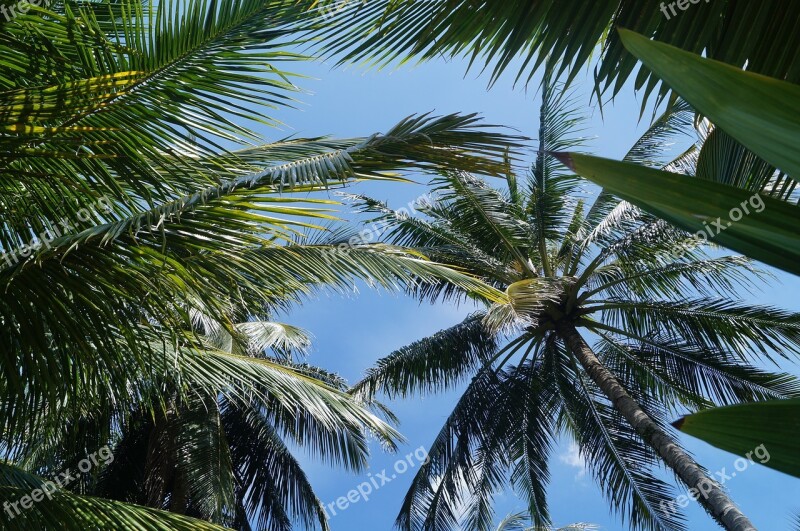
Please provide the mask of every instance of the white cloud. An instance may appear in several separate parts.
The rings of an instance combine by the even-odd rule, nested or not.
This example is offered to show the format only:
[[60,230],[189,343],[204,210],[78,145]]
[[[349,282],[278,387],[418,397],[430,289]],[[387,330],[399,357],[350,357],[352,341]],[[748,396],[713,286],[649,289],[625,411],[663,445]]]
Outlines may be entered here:
[[574,479],[579,479],[585,476],[587,469],[585,461],[581,455],[577,444],[572,441],[566,451],[559,456],[559,460],[571,467],[579,469]]

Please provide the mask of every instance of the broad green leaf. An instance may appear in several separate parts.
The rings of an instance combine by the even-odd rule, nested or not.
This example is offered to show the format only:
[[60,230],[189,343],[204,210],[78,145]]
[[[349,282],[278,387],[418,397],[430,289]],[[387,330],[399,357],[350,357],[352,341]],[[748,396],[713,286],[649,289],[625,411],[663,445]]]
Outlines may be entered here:
[[762,158],[795,178],[800,176],[800,86],[776,79],[745,71],[731,65],[708,59],[663,43],[652,41],[641,35],[627,30],[620,30],[621,38],[626,48],[695,108],[737,140]]
[[710,409],[684,417],[674,424],[681,431],[701,439],[716,447],[753,460],[766,466],[800,478],[800,399],[792,399],[753,403]]
[[[571,153],[555,154],[560,160],[578,174],[603,187],[608,191],[684,229],[696,234],[701,231],[706,234],[708,240],[789,272],[800,274],[800,237],[797,230],[800,210],[790,204],[727,185],[617,161]],[[723,225],[721,231],[715,223]],[[708,236],[710,230],[714,236]]]

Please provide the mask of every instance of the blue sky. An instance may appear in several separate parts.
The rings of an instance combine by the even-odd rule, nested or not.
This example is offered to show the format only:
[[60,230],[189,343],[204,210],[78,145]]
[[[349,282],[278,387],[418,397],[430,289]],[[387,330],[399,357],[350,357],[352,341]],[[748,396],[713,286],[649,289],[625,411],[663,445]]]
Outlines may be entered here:
[[[491,123],[513,127],[526,136],[536,137],[538,101],[535,89],[514,88],[508,75],[487,91],[487,78],[465,73],[466,62],[442,60],[415,67],[404,67],[396,71],[368,72],[355,68],[333,70],[322,63],[292,64],[286,69],[316,77],[298,82],[313,93],[302,96],[301,110],[280,110],[275,115],[288,125],[280,132],[263,130],[268,139],[294,134],[301,136],[364,136],[387,129],[409,114],[433,111],[437,114],[479,112]],[[422,305],[401,295],[359,289],[347,297],[323,296],[280,318],[310,330],[316,338],[310,362],[338,372],[354,382],[378,359],[403,345],[461,321],[471,310],[445,305]],[[384,469],[389,470],[398,458],[432,441],[459,395],[452,393],[389,403],[402,421],[400,428],[408,442],[397,455],[384,454],[376,447],[369,472],[353,474],[331,469],[304,456],[303,460],[311,481],[324,504],[334,501]],[[609,506],[569,445],[563,442],[554,454],[549,495],[554,523],[562,525],[579,521],[597,523],[604,531],[626,529],[621,520],[610,514]],[[762,531],[788,529],[791,515],[800,511],[800,482],[764,467],[752,466],[725,482],[736,501]],[[607,104],[602,118],[598,110],[591,111],[587,136],[594,137],[589,145],[592,153],[619,159],[646,126],[638,123],[640,103],[627,86],[613,104]],[[414,471],[408,471],[371,494],[369,501],[359,501],[330,519],[333,531],[390,530]],[[769,288],[753,296],[753,301],[799,311],[800,280],[779,272]],[[371,182],[347,191],[365,193],[399,207],[426,192],[424,186],[375,184]],[[734,471],[735,456],[686,437],[683,444],[711,471]],[[690,531],[718,529],[700,507],[692,503],[686,510]],[[497,517],[525,508],[523,503],[509,491],[498,496]],[[591,79],[587,74],[576,83],[582,102],[588,104]],[[783,368],[797,373],[797,366]]]

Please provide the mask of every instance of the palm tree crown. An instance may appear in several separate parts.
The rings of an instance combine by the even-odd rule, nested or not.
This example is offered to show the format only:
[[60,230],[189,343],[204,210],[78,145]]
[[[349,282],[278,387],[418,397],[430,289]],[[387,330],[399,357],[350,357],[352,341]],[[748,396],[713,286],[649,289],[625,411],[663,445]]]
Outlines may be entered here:
[[[695,486],[704,473],[673,440],[669,420],[677,410],[797,395],[800,385],[791,375],[769,373],[751,363],[796,349],[800,343],[800,317],[772,308],[738,303],[736,291],[760,276],[745,258],[706,254],[698,240],[601,191],[590,205],[583,181],[562,172],[545,151],[559,151],[574,145],[567,135],[579,124],[566,96],[546,79],[541,113],[540,150],[529,174],[521,180],[510,170],[503,191],[466,172],[450,172],[436,181],[434,199],[422,208],[423,218],[397,214],[384,204],[364,197],[356,198],[364,212],[376,213],[389,228],[385,239],[471,274],[507,293],[506,303],[489,305],[455,326],[407,346],[382,359],[354,389],[367,397],[382,392],[395,396],[443,390],[469,378],[469,384],[429,450],[430,460],[414,478],[397,521],[400,529],[446,530],[459,526],[459,506],[467,505],[461,524],[470,529],[490,529],[492,495],[507,479],[527,502],[536,525],[549,525],[545,491],[549,476],[548,461],[558,434],[566,434],[578,443],[583,457],[607,496],[634,529],[683,529],[682,516],[670,510],[671,488],[650,470],[663,459],[688,486]],[[654,146],[689,120],[686,107],[678,106],[657,121],[628,154],[629,160],[657,160]],[[701,503],[728,529],[743,529],[747,521],[720,491]],[[464,293],[453,286],[420,284],[413,291],[421,299],[464,299]],[[718,513],[719,506],[728,507],[728,517]],[[690,165],[690,155],[678,162]]]

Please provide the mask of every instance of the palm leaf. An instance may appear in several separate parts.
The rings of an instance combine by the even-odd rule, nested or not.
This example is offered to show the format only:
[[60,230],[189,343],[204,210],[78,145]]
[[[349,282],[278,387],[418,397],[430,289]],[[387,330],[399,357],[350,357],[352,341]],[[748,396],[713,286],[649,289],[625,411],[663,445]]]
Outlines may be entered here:
[[800,399],[792,400],[776,400],[752,404],[737,405],[703,411],[684,417],[676,422],[675,426],[682,431],[699,438],[717,447],[754,461],[753,453],[757,452],[755,459],[766,466],[800,478],[800,446],[797,435],[800,430]]
[[800,154],[796,148],[800,137],[800,87],[794,84],[741,70],[732,66],[698,56],[665,44],[652,41],[629,31],[620,30],[621,38],[626,47],[694,107],[738,141],[774,166],[795,177],[800,176]]
[[[225,528],[202,521],[145,507],[92,497],[75,495],[57,488],[55,484],[31,475],[9,464],[2,464],[0,468],[2,472],[2,486],[0,486],[0,500],[11,505],[0,516],[4,528],[23,531],[34,528],[46,529],[51,528],[78,530],[90,528],[105,528],[128,529],[138,531],[187,531],[194,530],[221,531]],[[18,502],[25,496],[40,498],[26,508]],[[14,505],[20,508],[19,515],[14,509]],[[33,492],[40,493],[34,496]]]
[[561,63],[560,72],[569,71],[569,79],[574,79],[591,60],[599,46],[603,51],[595,72],[597,91],[611,90],[616,95],[629,79],[649,94],[657,88],[658,82],[646,68],[639,68],[635,57],[629,56],[614,29],[627,28],[695,53],[706,51],[712,58],[762,73],[796,82],[800,79],[797,58],[791,54],[774,53],[774,45],[786,49],[797,49],[800,41],[792,29],[800,18],[797,6],[778,0],[767,0],[756,5],[726,0],[690,5],[691,13],[664,14],[656,5],[629,0],[605,0],[596,2],[543,0],[535,2],[491,0],[478,5],[468,0],[434,0],[410,3],[399,0],[379,0],[363,5],[358,2],[345,3],[339,11],[325,13],[330,26],[325,25],[316,31],[323,54],[337,57],[340,62],[356,62],[382,66],[418,59],[429,60],[444,56],[469,58],[471,64],[488,71],[493,83],[507,69],[518,71],[516,80],[528,81],[549,58]]
[[488,362],[497,349],[496,338],[487,332],[483,324],[483,314],[475,314],[454,326],[403,348],[380,360],[377,365],[369,370],[364,378],[354,386],[352,392],[359,396],[371,397],[380,392],[393,396],[407,396],[412,394],[437,391],[449,388],[461,381],[476,368]]
[[[754,196],[752,192],[691,177],[578,154],[563,154],[558,157],[576,172],[614,194],[688,231],[701,233],[708,239],[706,227],[719,218],[725,229],[714,235],[714,241],[758,260],[793,273],[799,273],[800,244],[795,231],[796,207],[769,197]],[[737,209],[742,217],[736,222],[730,221],[732,209]],[[750,214],[744,215],[745,206]]]
[[322,504],[315,494],[305,473],[277,433],[266,415],[254,408],[241,408],[227,402],[222,413],[222,420],[226,428],[226,436],[230,447],[243,505],[249,520],[255,522],[259,529],[282,531],[291,529],[293,520],[299,520],[309,527],[319,524],[324,531],[328,526]]

